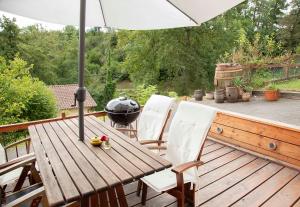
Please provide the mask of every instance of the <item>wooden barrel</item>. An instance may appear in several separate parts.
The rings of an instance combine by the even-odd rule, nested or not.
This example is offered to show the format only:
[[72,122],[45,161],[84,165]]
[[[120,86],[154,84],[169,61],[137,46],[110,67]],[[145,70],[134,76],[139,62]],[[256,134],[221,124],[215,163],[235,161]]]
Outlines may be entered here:
[[236,77],[244,75],[243,74],[243,69],[241,65],[235,64],[227,64],[223,63],[225,64],[217,64],[216,67],[215,74],[214,85],[218,88],[224,88],[232,84],[232,80]]

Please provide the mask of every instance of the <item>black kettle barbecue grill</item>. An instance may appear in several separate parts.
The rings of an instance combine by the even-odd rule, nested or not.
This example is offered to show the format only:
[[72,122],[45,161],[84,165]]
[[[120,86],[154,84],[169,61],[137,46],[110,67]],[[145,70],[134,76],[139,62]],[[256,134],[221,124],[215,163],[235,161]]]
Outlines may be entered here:
[[128,126],[138,118],[140,111],[140,105],[135,101],[126,97],[118,97],[120,98],[113,99],[106,104],[105,111],[107,112],[108,116],[113,122],[113,126],[116,124],[121,125]]

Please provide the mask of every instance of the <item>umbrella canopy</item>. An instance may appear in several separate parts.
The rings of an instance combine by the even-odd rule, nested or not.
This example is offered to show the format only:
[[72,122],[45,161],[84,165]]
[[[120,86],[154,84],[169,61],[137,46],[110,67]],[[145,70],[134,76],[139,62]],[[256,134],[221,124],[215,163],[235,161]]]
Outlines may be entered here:
[[[245,0],[86,0],[86,26],[94,26],[115,28],[122,29],[138,30],[159,29],[192,26],[196,26],[217,16]],[[0,0],[0,10],[31,18],[48,22],[66,25],[79,25],[80,0]]]
[[119,29],[140,30],[161,29],[192,26],[196,26],[219,15],[244,1],[245,0],[0,0],[0,10],[22,16],[53,23],[68,25],[80,25],[79,38],[79,78],[78,89],[75,95],[79,105],[79,136],[80,140],[84,140],[84,103],[86,91],[84,87],[84,76],[85,26],[90,26],[107,27]]

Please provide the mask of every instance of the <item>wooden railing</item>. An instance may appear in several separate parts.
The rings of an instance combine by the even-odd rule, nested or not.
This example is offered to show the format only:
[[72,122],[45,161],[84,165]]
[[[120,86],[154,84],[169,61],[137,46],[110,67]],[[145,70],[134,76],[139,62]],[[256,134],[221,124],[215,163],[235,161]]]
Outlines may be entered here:
[[[278,82],[292,79],[299,78],[300,78],[300,64],[265,64],[263,65],[254,65],[244,66],[244,69],[252,71],[255,70],[262,68],[266,68],[272,71],[276,70],[282,70],[282,76],[280,77],[273,77],[273,79],[265,82],[265,83],[274,82]],[[294,70],[294,74],[290,74],[292,73],[291,70]],[[297,74],[296,72],[297,70]]]
[[[21,131],[23,130],[27,130],[28,126],[37,124],[50,122],[52,121],[56,121],[78,117],[78,115],[73,115],[71,116],[63,116],[55,118],[39,120],[35,121],[26,122],[13,124],[3,125],[0,126],[0,133],[13,132]],[[96,116],[97,117],[104,117],[106,116],[106,112],[104,111],[96,111],[98,112],[93,112],[85,114],[85,116],[92,115]]]

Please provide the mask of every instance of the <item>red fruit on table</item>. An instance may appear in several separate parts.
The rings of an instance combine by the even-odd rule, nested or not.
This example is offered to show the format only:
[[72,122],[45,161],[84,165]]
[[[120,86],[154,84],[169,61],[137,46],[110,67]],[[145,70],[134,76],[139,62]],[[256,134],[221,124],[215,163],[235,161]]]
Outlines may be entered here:
[[105,135],[104,134],[101,138],[101,141],[108,141],[108,137]]

